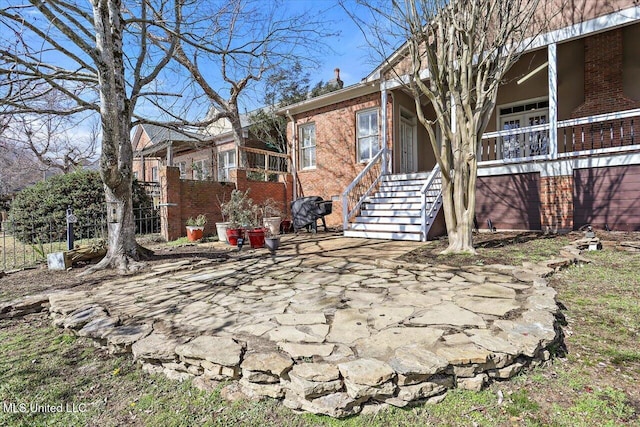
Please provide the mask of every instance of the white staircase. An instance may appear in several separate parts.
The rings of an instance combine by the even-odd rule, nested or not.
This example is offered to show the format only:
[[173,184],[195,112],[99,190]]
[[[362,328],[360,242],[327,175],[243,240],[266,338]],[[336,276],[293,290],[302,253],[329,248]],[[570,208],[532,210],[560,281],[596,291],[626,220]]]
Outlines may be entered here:
[[[441,179],[439,173],[424,172],[420,173],[388,175],[383,176],[377,192],[363,201],[360,212],[353,220],[344,231],[344,236],[397,240],[409,240],[418,241],[425,240],[441,205]],[[423,214],[425,223],[423,227]]]

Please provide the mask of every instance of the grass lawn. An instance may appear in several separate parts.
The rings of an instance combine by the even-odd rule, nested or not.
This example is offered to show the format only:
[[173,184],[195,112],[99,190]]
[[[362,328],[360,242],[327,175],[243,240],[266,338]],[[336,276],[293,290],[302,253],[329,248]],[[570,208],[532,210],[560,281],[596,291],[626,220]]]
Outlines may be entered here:
[[[132,425],[157,426],[232,425],[255,426],[421,426],[437,425],[470,426],[640,426],[640,255],[607,247],[604,251],[586,254],[594,262],[581,266],[575,266],[553,276],[551,283],[558,292],[557,300],[562,307],[565,348],[558,350],[550,365],[526,372],[510,381],[495,383],[480,393],[452,390],[441,404],[407,409],[392,409],[342,420],[291,412],[276,401],[268,400],[260,402],[243,401],[230,403],[221,398],[219,391],[203,392],[186,383],[177,383],[160,376],[144,374],[129,356],[118,357],[109,355],[84,338],[76,338],[51,326],[51,321],[43,314],[30,315],[22,319],[0,321],[0,426],[81,426],[85,425],[114,426]],[[555,255],[568,239],[522,239],[515,243],[490,244],[480,249],[473,263],[490,263],[495,257],[520,263],[540,256]],[[78,412],[49,413],[29,413],[29,404],[56,406],[60,404]],[[21,414],[19,404],[27,405],[27,412]],[[497,251],[487,255],[485,250]]]

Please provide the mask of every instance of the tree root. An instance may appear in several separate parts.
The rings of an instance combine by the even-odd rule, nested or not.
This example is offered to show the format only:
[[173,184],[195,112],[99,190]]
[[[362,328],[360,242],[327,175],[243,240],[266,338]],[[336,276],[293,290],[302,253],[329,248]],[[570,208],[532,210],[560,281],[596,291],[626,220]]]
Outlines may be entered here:
[[86,276],[98,271],[112,268],[117,270],[120,274],[125,275],[137,272],[143,269],[147,264],[140,260],[149,260],[155,252],[138,244],[137,247],[137,253],[139,260],[124,254],[115,254],[105,256],[102,260],[79,274],[79,276]]

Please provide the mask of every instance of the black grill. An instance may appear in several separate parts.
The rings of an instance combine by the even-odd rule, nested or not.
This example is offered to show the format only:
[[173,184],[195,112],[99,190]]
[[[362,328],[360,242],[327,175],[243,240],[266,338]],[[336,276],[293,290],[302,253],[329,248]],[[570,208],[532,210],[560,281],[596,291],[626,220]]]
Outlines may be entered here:
[[291,207],[294,231],[296,232],[301,229],[306,227],[308,231],[317,232],[317,220],[321,219],[325,231],[328,231],[324,217],[332,213],[332,201],[326,201],[318,196],[300,198],[292,202]]

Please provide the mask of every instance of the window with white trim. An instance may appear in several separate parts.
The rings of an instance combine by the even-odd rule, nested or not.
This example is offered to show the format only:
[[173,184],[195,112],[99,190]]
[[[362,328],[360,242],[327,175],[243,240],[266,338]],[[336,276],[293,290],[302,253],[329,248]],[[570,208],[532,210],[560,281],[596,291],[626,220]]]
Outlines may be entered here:
[[159,182],[159,178],[158,167],[152,167],[151,172],[151,178],[152,182]]
[[356,114],[357,136],[357,144],[358,162],[366,162],[371,160],[380,150],[380,135],[378,123],[379,109],[372,109],[361,111]]
[[180,179],[186,179],[187,175],[186,170],[186,162],[177,162],[176,165],[179,168],[180,172]]
[[[508,131],[514,131],[518,129],[539,125],[543,125],[548,123],[548,113],[549,103],[547,99],[532,100],[506,106],[499,106],[499,130]],[[549,130],[537,130],[500,137],[502,157],[504,159],[522,158],[548,154]]]
[[202,160],[197,160],[192,163],[192,176],[194,180],[205,180],[211,177],[210,171],[209,160],[207,159],[200,159]]
[[222,152],[218,153],[218,182],[230,182],[230,171],[236,168],[236,150],[229,150]]
[[316,167],[316,128],[314,123],[300,126],[299,133],[300,131],[300,169],[311,169]]

